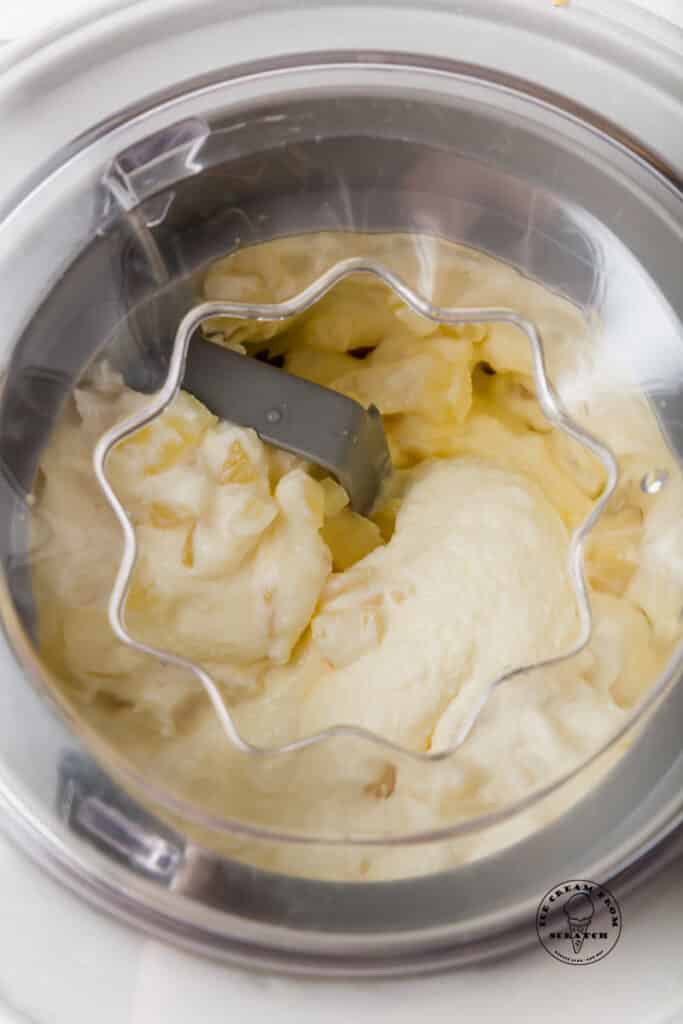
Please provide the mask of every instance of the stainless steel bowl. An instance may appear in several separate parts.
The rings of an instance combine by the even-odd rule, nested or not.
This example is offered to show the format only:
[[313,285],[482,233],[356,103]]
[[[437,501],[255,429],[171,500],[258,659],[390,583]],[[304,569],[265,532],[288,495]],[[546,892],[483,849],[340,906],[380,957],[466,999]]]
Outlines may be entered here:
[[298,971],[397,973],[495,956],[533,939],[535,908],[542,894],[563,878],[596,878],[620,890],[643,876],[683,820],[682,691],[672,664],[662,702],[618,768],[565,816],[523,842],[456,871],[386,883],[317,882],[266,873],[203,849],[135,803],[105,766],[110,762],[56,699],[31,643],[34,621],[25,553],[30,507],[24,498],[62,399],[95,353],[111,342],[142,348],[149,387],[160,364],[147,344],[151,326],[178,317],[182,280],[231,248],[295,232],[325,229],[412,231],[440,235],[493,253],[601,318],[612,344],[625,346],[677,452],[683,448],[683,291],[680,274],[683,231],[683,80],[679,37],[620,3],[587,2],[575,11],[484,0],[397,4],[391,18],[376,5],[316,3],[294,11],[273,0],[253,11],[248,3],[133,4],[120,19],[77,25],[34,55],[15,53],[0,81],[0,109],[16,140],[15,158],[0,181],[0,291],[5,318],[1,356],[6,373],[0,413],[3,477],[0,549],[3,559],[0,718],[0,803],[4,825],[31,854],[87,898],[139,925],[205,952]]

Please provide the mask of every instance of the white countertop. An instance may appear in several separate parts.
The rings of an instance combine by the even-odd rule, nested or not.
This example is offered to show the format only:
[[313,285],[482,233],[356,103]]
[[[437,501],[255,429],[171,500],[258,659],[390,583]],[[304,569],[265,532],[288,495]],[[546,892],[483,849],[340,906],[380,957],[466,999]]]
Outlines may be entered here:
[[[579,971],[553,961],[536,945],[523,955],[494,964],[427,978],[401,981],[352,983],[296,980],[245,971],[198,959],[145,937],[93,911],[49,879],[6,841],[0,838],[0,1024],[92,1024],[188,1024],[189,1020],[209,1024],[233,1020],[292,1022],[390,1021],[400,1024],[426,1019],[430,1022],[491,1021],[559,1022],[600,1020],[603,1024],[670,1024],[683,1023],[683,862],[673,863],[658,880],[625,903],[623,936],[613,954],[601,964]],[[0,0],[0,40],[21,37],[54,21],[93,7],[93,0]],[[641,5],[683,25],[683,0],[642,0]]]

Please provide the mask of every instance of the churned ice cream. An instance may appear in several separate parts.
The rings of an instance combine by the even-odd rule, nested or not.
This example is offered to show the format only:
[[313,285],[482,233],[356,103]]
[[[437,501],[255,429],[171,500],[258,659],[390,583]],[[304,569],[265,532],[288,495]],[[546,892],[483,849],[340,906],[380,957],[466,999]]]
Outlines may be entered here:
[[[243,736],[256,744],[279,745],[339,723],[362,725],[415,752],[447,748],[486,686],[505,671],[571,651],[578,637],[578,614],[567,566],[569,537],[602,492],[601,463],[546,421],[536,400],[527,338],[509,325],[442,326],[415,316],[379,281],[360,275],[339,285],[307,314],[281,325],[212,320],[207,329],[211,339],[338,390],[381,411],[396,471],[369,519],[352,512],[344,489],[320,470],[264,444],[254,432],[219,420],[184,392],[160,418],[120,444],[109,459],[108,474],[136,527],[140,555],[127,605],[127,624],[137,638],[192,658],[212,672]],[[392,836],[428,832],[506,808],[585,760],[609,740],[657,678],[679,637],[683,590],[680,474],[646,401],[633,389],[618,358],[609,387],[594,358],[596,332],[571,305],[489,257],[427,237],[330,234],[281,240],[235,253],[213,265],[200,283],[204,297],[260,302],[286,299],[339,259],[360,253],[379,259],[437,304],[511,306],[537,322],[544,338],[551,373],[573,416],[612,447],[620,462],[620,485],[589,542],[585,563],[596,627],[588,648],[567,662],[521,676],[499,689],[460,751],[432,765],[340,740],[284,758],[250,760],[231,747],[197,680],[119,643],[110,628],[105,607],[122,548],[119,529],[90,468],[93,445],[104,429],[147,401],[102,361],[71,400],[42,460],[36,509],[53,540],[33,568],[42,653],[77,713],[145,776],[212,816],[316,836]],[[562,792],[499,826],[452,841],[400,848],[272,845],[196,827],[198,838],[226,852],[277,870],[323,877],[378,879],[450,867],[504,846],[553,817],[596,781],[624,744]],[[642,483],[655,470],[666,483],[656,492]]]

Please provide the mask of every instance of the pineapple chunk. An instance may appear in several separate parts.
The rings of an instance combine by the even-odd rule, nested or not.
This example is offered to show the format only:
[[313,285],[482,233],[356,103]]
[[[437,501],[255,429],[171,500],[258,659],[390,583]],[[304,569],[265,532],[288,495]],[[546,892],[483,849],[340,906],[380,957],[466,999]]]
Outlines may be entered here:
[[392,465],[398,469],[408,468],[423,460],[436,457],[449,457],[458,451],[460,430],[451,423],[437,423],[431,422],[416,414],[387,417],[384,424],[391,455]]
[[370,520],[359,515],[348,508],[344,508],[336,515],[326,520],[322,528],[321,535],[331,552],[334,571],[341,572],[349,568],[383,543],[382,535],[378,526]]
[[643,516],[640,509],[633,505],[625,505],[616,509],[609,507],[597,523],[591,535],[586,557],[586,567],[588,579],[595,590],[620,596],[624,594],[638,567],[643,530]]
[[218,483],[223,484],[231,483],[240,484],[252,483],[256,477],[256,473],[248,456],[239,441],[235,440],[231,444],[218,476]]
[[134,478],[140,475],[155,476],[170,469],[197,448],[206,432],[218,420],[202,404],[186,392],[179,392],[171,406],[162,415],[134,434],[120,442],[112,454],[110,463],[113,483],[118,478]]
[[326,477],[319,483],[323,490],[324,498],[324,509],[325,517],[330,518],[336,515],[349,505],[349,498],[347,493],[343,487],[330,477]]
[[371,517],[373,522],[378,526],[383,540],[386,543],[390,540],[395,530],[397,516],[400,508],[401,502],[400,498],[396,497],[389,497],[381,502],[373,512]]
[[175,508],[163,502],[152,502],[149,507],[149,524],[159,529],[173,529],[185,525],[193,521],[188,519],[187,515]]
[[327,387],[334,386],[334,381],[341,376],[356,369],[358,365],[358,361],[352,357],[341,352],[321,350],[302,345],[294,348],[287,354],[285,365],[287,371],[295,375]]
[[387,288],[378,282],[356,277],[342,281],[331,292],[326,295],[297,323],[295,332],[297,341],[313,348],[343,353],[356,348],[376,345],[385,334],[395,327],[395,321],[386,301]]
[[475,375],[474,386],[479,404],[491,414],[496,416],[512,430],[528,429],[547,434],[553,429],[550,421],[546,418],[539,405],[535,393],[535,384],[532,378],[525,377],[512,373],[496,373],[492,376],[485,373],[479,368]]
[[479,357],[490,364],[497,372],[515,372],[527,377],[533,377],[533,361],[531,345],[525,333],[520,329],[511,324],[503,323],[490,324],[488,335],[479,349]]
[[267,491],[268,464],[266,449],[255,431],[222,422],[206,433],[201,446],[201,455],[214,480],[222,485],[233,484],[257,484],[261,494]]
[[382,772],[364,787],[364,792],[369,796],[379,799],[388,799],[394,792],[396,788],[397,778],[398,773],[396,766],[391,763],[387,762]]
[[194,567],[195,562],[194,545],[194,537],[196,526],[196,522],[193,522],[189,528],[183,545],[182,554],[182,563],[185,567],[190,569]]
[[467,416],[471,402],[471,383],[469,367],[453,365],[439,355],[425,352],[420,349],[419,353],[403,360],[387,363],[363,365],[358,369],[339,378],[334,383],[335,388],[367,407],[374,403],[384,416],[406,413],[416,413],[432,421],[454,420],[459,423]]
[[311,631],[314,642],[327,662],[335,668],[341,668],[351,663],[378,645],[384,629],[380,608],[366,604],[335,610],[325,611],[314,618],[311,627]]

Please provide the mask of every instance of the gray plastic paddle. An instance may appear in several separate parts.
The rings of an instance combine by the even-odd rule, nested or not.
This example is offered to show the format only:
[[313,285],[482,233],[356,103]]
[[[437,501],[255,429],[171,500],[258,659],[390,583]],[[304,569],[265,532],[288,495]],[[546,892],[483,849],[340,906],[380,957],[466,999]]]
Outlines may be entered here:
[[362,515],[369,512],[392,465],[379,411],[373,405],[367,410],[357,402],[330,389],[292,375],[274,366],[221,347],[195,334],[188,347],[183,387],[221,418],[244,427],[252,427],[265,442],[293,453],[322,467],[332,474],[347,491],[353,509]]

